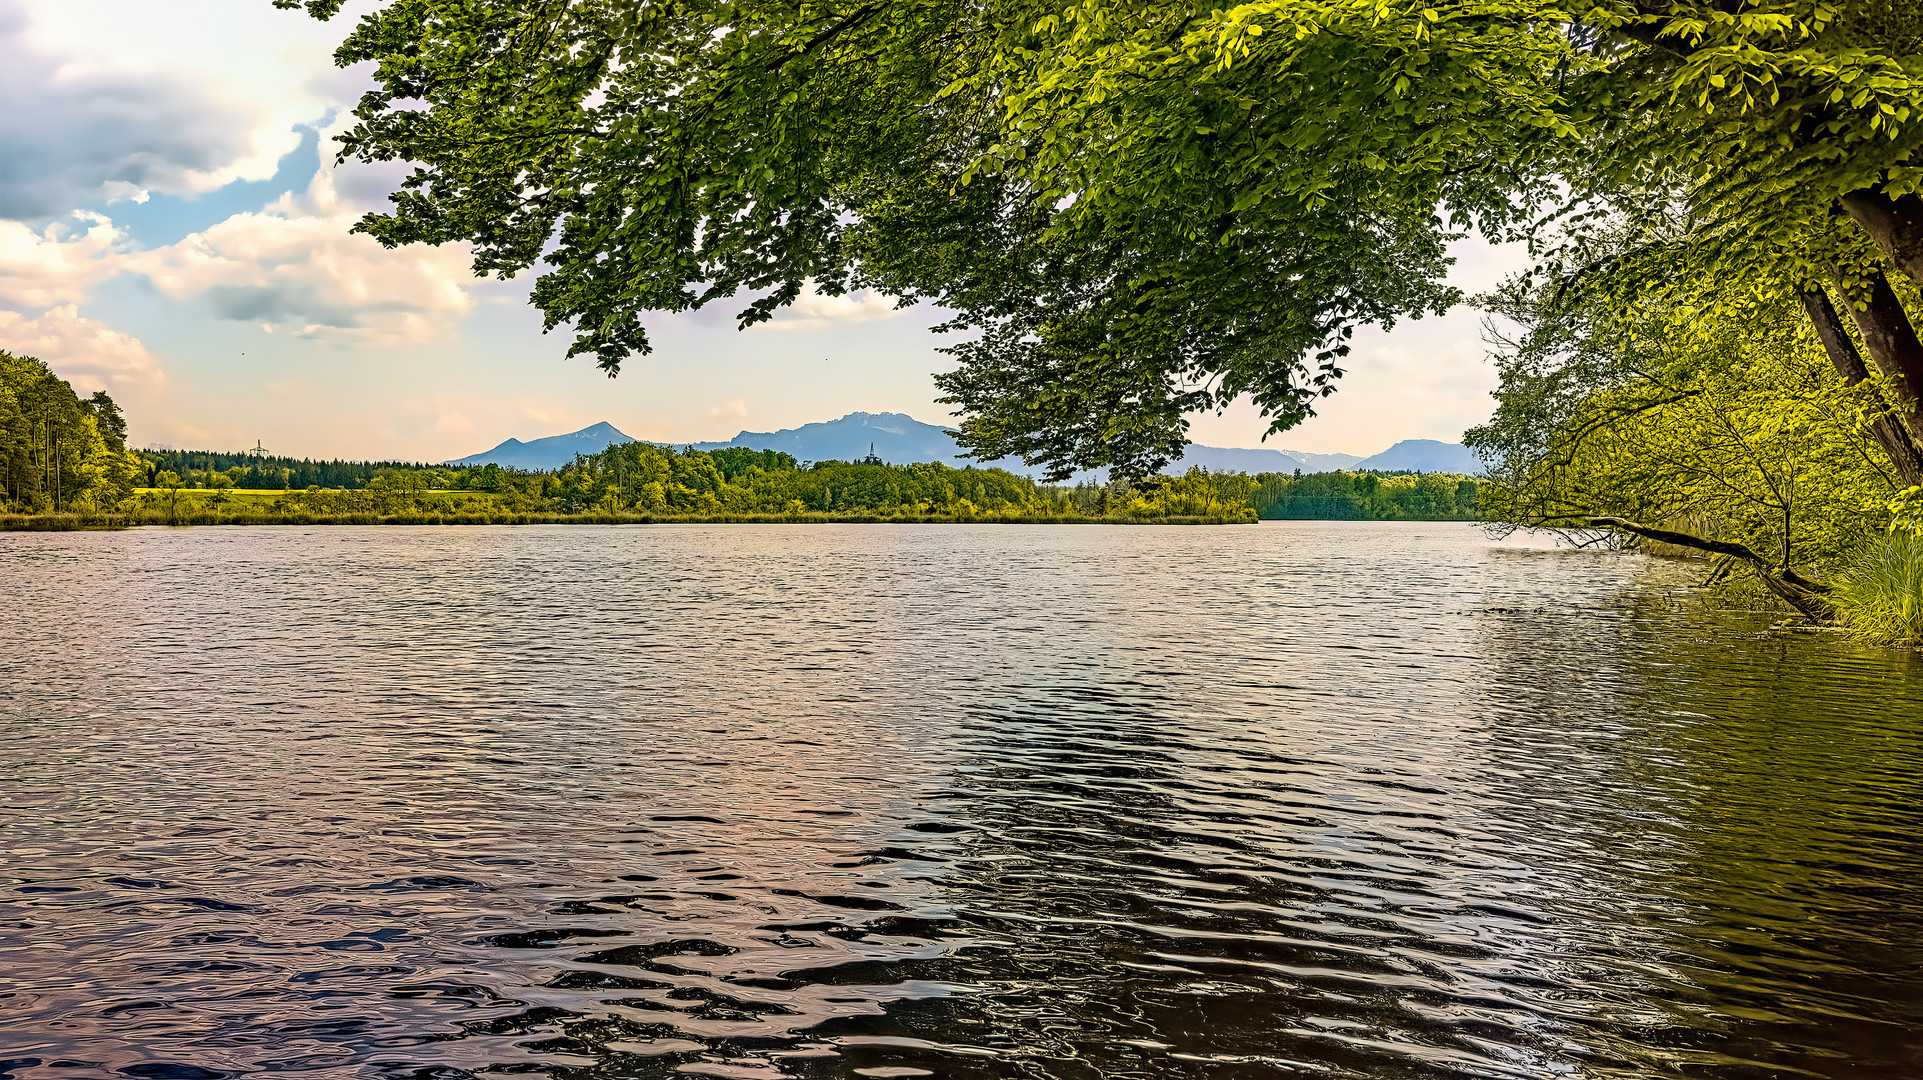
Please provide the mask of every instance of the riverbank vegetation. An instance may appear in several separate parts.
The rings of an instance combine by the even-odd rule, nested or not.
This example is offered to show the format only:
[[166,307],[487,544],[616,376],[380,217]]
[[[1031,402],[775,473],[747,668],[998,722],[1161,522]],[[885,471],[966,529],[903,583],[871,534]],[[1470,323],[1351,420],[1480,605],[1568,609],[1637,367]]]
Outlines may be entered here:
[[1833,605],[1856,635],[1874,642],[1888,644],[1909,644],[1923,641],[1923,537],[1907,531],[1894,531],[1864,546],[1838,574],[1831,595]]
[[[1850,626],[1879,641],[1923,643],[1923,575],[1901,572],[1920,553],[1914,543],[1923,475],[1913,383],[1923,367],[1907,373],[1865,317],[1848,327],[1827,286],[1809,285],[1798,295],[1763,285],[1638,290],[1639,302],[1626,304],[1603,277],[1556,295],[1520,280],[1486,302],[1521,330],[1497,354],[1503,380],[1495,418],[1466,437],[1494,466],[1482,505],[1492,519],[1512,526],[1563,530],[1583,542],[1613,542],[1708,559],[1707,583],[1727,594],[1770,597],[1813,621]],[[1915,301],[1914,287],[1882,278],[1880,290],[1898,315]],[[1688,258],[1686,245],[1668,245],[1670,258]]]
[[1338,470],[1313,474],[1258,474],[1252,503],[1263,520],[1401,520],[1468,521],[1480,520],[1479,497],[1481,484],[1473,478],[1452,474],[1387,474]]
[[[552,472],[519,472],[494,465],[463,468],[282,459],[279,465],[239,459],[245,456],[173,451],[122,453],[116,488],[92,490],[88,499],[9,500],[0,510],[0,528],[64,529],[140,525],[272,524],[483,524],[807,521],[1222,524],[1254,521],[1252,478],[1193,469],[1184,475],[1075,487],[1042,484],[998,469],[955,468],[935,462],[906,465],[829,461],[804,465],[786,453],[729,448],[708,452],[637,442],[607,448]],[[306,475],[322,469],[355,487],[242,487],[248,479]],[[166,464],[199,465],[177,473]]]

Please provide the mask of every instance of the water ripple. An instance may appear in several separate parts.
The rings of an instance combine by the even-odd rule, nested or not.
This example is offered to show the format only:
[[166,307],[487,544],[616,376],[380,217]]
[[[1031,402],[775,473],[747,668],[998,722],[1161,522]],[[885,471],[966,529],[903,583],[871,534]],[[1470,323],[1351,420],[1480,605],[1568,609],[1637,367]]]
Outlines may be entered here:
[[93,1077],[654,1077],[1905,1077],[1923,1075],[1923,732],[1923,663],[1822,635],[1783,635],[1684,590],[1690,569],[1629,556],[1494,543],[1459,525],[1295,523],[1238,529],[875,527],[209,529],[4,537],[0,562],[0,1080]]

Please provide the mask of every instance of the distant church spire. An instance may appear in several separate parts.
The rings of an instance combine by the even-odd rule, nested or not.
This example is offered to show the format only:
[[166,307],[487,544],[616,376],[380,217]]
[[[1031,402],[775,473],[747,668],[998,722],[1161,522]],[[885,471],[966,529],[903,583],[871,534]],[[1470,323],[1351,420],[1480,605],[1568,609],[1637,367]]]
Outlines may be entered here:
[[880,458],[875,454],[875,444],[871,441],[869,454],[858,463],[866,465],[882,465],[886,463]]

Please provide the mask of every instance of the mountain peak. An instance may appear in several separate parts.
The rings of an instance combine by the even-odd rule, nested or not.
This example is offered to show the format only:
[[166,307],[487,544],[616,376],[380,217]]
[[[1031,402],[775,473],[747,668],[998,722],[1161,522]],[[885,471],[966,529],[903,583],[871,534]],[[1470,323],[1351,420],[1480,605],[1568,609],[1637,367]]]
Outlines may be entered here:
[[836,460],[857,461],[867,456],[873,443],[875,456],[897,464],[928,461],[969,465],[958,457],[958,449],[943,427],[921,422],[903,413],[872,413],[855,411],[833,420],[816,422],[771,432],[742,431],[728,442],[693,443],[694,449],[705,450],[738,447],[786,452],[804,461]]
[[1429,439],[1401,440],[1385,451],[1359,462],[1355,467],[1359,470],[1435,472],[1480,475],[1485,471],[1482,462],[1465,446]]
[[558,468],[571,462],[577,454],[598,452],[610,445],[622,444],[637,441],[620,431],[607,421],[601,421],[575,432],[535,439],[525,442],[511,437],[488,451],[448,462],[452,465],[474,465],[497,464],[502,466],[530,470],[549,470]]

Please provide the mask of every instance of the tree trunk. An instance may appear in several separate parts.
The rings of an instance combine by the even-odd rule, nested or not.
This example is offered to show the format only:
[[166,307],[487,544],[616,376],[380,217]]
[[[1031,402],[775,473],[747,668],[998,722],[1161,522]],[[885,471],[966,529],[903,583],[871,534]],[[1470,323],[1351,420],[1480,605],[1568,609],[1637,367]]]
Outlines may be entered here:
[[1778,566],[1765,559],[1743,544],[1710,540],[1679,532],[1654,528],[1618,517],[1601,516],[1590,519],[1594,527],[1615,529],[1660,542],[1732,557],[1749,565],[1765,588],[1813,622],[1829,622],[1835,613],[1826,597],[1828,586],[1803,577],[1788,566]]
[[1835,281],[1858,328],[1868,353],[1892,388],[1912,437],[1923,435],[1923,349],[1923,345],[1886,276],[1879,270],[1872,270],[1862,282],[1852,282],[1837,269],[1834,273]]
[[[1802,290],[1802,301],[1829,358],[1848,386],[1857,387],[1869,380],[1869,371],[1826,291],[1816,285]],[[1907,429],[1898,421],[1881,393],[1872,387],[1868,391],[1867,407],[1872,433],[1883,448],[1905,487],[1923,485],[1923,451]]]
[[1911,193],[1892,200],[1880,190],[1863,189],[1843,195],[1840,201],[1847,212],[1895,264],[1919,286],[1923,286],[1923,198]]

